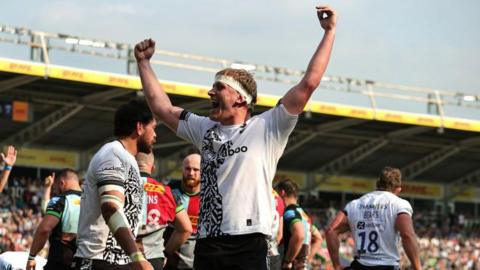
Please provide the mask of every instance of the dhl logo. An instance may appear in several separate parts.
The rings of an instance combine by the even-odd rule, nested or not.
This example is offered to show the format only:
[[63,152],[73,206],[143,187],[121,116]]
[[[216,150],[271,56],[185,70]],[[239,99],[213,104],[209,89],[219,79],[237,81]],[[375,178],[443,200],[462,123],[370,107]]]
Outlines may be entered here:
[[161,185],[157,185],[149,183],[145,183],[144,188],[144,190],[148,192],[152,192],[161,193],[161,194],[165,193],[165,188]]
[[31,65],[19,64],[11,63],[10,65],[10,69],[13,70],[17,70],[29,72],[32,70],[32,66]]
[[108,79],[108,82],[111,83],[126,85],[129,85],[129,80],[124,78],[110,76]]
[[83,79],[84,77],[84,73],[82,72],[68,71],[64,70],[62,74],[64,77],[78,79]]

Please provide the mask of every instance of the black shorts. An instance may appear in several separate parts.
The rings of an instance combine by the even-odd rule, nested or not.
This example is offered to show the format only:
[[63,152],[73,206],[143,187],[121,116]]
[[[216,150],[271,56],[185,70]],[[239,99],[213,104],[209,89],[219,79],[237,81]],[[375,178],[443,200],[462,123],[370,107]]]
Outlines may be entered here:
[[154,270],[163,270],[164,260],[164,258],[156,258],[152,259],[148,259],[148,260],[152,266]]
[[400,267],[385,265],[371,266],[367,266],[360,263],[356,260],[354,260],[349,267],[348,267],[344,269],[359,270],[398,270],[399,268]]
[[74,260],[72,268],[74,270],[129,270],[130,268],[128,264],[124,265],[113,265],[106,262],[102,260],[94,260],[75,257]]
[[226,269],[233,270],[268,270],[268,261],[267,256],[268,246],[266,236],[259,233],[254,234],[225,236],[210,238],[197,239],[194,254],[194,270],[222,270]]
[[46,265],[42,268],[45,270],[49,270],[66,269],[71,269],[71,264],[65,264],[61,262],[57,262],[49,260],[48,260]]
[[268,257],[269,261],[269,269],[272,270],[280,270],[282,265],[282,257],[281,255],[278,255],[274,256],[270,256]]

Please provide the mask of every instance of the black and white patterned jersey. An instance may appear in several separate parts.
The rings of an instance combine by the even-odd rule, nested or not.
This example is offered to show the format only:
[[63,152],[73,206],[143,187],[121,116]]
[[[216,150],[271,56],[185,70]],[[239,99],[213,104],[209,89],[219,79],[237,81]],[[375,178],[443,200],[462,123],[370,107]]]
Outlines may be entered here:
[[133,155],[128,152],[119,141],[114,141],[104,145],[94,156],[90,162],[83,188],[84,190],[81,202],[80,218],[78,230],[77,241],[78,247],[75,256],[81,258],[102,260],[111,264],[120,265],[128,264],[130,261],[129,257],[123,250],[117,242],[101,214],[98,188],[103,185],[110,184],[122,186],[124,189],[125,200],[123,210],[134,236],[137,234],[139,221],[142,208],[143,187],[141,186],[139,169],[136,161]]
[[293,131],[299,116],[290,114],[282,104],[248,120],[244,124],[225,126],[208,118],[189,113],[183,112],[177,130],[177,135],[193,143],[201,151],[201,200],[198,233],[200,238],[213,237],[224,235],[237,235],[255,233],[272,234],[273,210],[271,206],[273,202],[271,187],[278,161],[283,153],[290,134]]

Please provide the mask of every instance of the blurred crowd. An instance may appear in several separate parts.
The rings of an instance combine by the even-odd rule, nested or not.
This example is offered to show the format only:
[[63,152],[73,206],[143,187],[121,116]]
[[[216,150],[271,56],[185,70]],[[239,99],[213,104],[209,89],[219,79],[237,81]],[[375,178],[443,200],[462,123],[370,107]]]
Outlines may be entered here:
[[13,178],[9,180],[8,187],[4,189],[0,197],[0,253],[7,251],[27,251],[31,244],[36,227],[40,223],[42,216],[42,198],[44,189],[43,184],[39,179],[22,177],[23,178]]

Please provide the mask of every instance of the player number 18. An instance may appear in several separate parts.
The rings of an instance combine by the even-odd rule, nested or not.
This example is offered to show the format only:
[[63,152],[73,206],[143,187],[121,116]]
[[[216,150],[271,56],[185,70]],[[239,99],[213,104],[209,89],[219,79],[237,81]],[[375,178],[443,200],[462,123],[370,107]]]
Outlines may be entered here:
[[[372,231],[368,234],[368,238],[367,240],[366,238],[367,234],[366,232],[362,232],[358,233],[359,238],[361,243],[360,248],[358,251],[359,255],[367,252],[372,253],[376,252],[379,248],[379,246],[377,242],[376,242],[378,238],[378,234],[376,231]],[[366,243],[367,241],[368,240],[368,244]],[[365,247],[367,248],[365,251]]]

